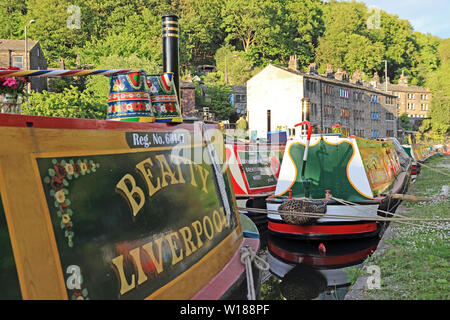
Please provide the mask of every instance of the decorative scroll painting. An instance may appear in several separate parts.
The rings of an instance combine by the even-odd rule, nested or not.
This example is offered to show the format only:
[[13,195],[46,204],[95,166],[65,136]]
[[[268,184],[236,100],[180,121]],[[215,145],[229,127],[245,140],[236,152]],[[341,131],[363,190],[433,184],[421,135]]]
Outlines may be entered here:
[[359,150],[370,185],[374,195],[378,195],[388,188],[393,182],[398,174],[401,170],[399,160],[392,142],[380,142],[361,139],[356,139]]

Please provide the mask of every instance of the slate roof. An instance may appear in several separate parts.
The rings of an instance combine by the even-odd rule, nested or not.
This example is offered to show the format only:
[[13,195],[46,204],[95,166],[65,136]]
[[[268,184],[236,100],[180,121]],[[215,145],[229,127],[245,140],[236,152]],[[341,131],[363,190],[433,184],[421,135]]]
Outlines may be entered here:
[[[22,40],[1,39],[0,40],[0,51],[5,51],[9,50],[16,51],[25,50],[25,42],[26,41]],[[28,50],[31,50],[37,43],[38,45],[38,41],[28,39],[27,42],[28,46]]]

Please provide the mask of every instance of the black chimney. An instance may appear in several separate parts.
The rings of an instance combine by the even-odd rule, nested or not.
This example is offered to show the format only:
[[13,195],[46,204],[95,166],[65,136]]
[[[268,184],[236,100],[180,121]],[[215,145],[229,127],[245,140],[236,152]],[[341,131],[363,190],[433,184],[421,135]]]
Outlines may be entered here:
[[173,14],[162,15],[162,32],[163,54],[163,73],[169,72],[173,73],[173,80],[177,94],[178,102],[181,108],[180,94],[179,75],[179,26],[178,22],[179,18],[177,15]]

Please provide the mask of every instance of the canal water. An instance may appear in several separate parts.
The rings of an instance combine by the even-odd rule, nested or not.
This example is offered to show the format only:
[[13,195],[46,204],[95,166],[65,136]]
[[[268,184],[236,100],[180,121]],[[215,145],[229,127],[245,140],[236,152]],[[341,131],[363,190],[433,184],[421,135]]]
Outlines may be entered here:
[[348,291],[351,284],[362,270],[364,260],[372,254],[376,249],[380,239],[378,236],[372,238],[345,240],[323,241],[312,241],[288,239],[273,235],[266,230],[260,231],[261,243],[260,256],[265,258],[270,266],[270,270],[262,275],[261,299],[266,300],[343,300]]

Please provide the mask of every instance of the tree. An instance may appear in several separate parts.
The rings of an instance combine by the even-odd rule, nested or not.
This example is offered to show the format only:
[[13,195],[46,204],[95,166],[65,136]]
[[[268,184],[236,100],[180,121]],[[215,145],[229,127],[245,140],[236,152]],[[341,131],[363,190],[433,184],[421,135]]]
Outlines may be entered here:
[[252,77],[253,73],[253,69],[252,65],[246,58],[243,52],[235,51],[232,46],[227,45],[222,47],[217,50],[215,56],[215,64],[219,75],[225,84],[225,58],[226,60],[226,71],[229,85],[245,85],[246,81]]
[[36,21],[28,29],[28,38],[39,41],[46,57],[47,63],[50,67],[59,67],[59,58],[64,58],[67,66],[71,66],[75,65],[76,53],[75,48],[82,47],[89,39],[89,35],[88,10],[83,1],[61,0],[29,0],[27,3],[27,10],[26,21],[33,19]]
[[405,130],[412,130],[412,127],[411,122],[407,114],[406,113],[402,113],[399,118],[400,122],[400,126]]
[[441,41],[438,49],[439,65],[438,69],[430,73],[427,82],[433,94],[430,113],[433,132],[443,135],[450,133],[450,78],[448,75],[450,68],[450,39],[445,39]]
[[219,74],[215,73],[210,73],[205,77],[205,81],[204,85],[197,84],[196,89],[196,105],[201,108],[208,107],[210,111],[216,113],[216,120],[226,120],[236,112],[234,108],[229,101],[232,91],[228,85],[224,84]]
[[134,56],[156,62],[161,63],[162,59],[161,30],[161,17],[154,15],[149,9],[145,8],[138,13],[132,13],[124,19],[122,25],[110,30],[103,39],[89,42],[84,47],[80,49],[84,63],[98,65],[102,57],[115,56],[125,57]]
[[224,2],[223,0],[193,0],[189,1],[183,1],[180,5],[180,43],[181,59],[180,63],[185,65],[206,64],[214,64],[213,58],[216,51],[223,43],[226,35],[221,24],[220,16]]

